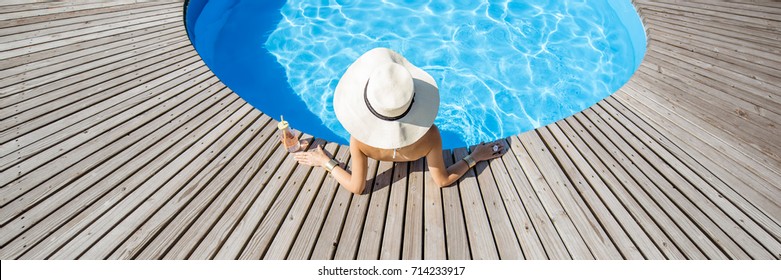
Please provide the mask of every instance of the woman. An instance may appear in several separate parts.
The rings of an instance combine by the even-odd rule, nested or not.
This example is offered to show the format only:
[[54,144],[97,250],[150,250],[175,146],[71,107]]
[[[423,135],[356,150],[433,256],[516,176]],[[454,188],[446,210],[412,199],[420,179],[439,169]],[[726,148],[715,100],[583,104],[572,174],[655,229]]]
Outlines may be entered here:
[[438,185],[442,187],[451,185],[479,161],[492,159],[502,155],[506,148],[499,142],[478,145],[471,154],[460,161],[446,168],[444,164],[442,152],[442,141],[438,128],[433,124],[439,108],[439,96],[437,84],[430,75],[413,65],[398,53],[386,48],[377,48],[369,51],[358,58],[346,71],[337,85],[334,96],[334,109],[338,120],[351,135],[350,142],[350,150],[352,162],[352,174],[340,167],[338,162],[328,157],[319,146],[312,151],[295,153],[295,158],[299,163],[314,166],[320,166],[331,172],[335,179],[348,190],[356,194],[363,194],[369,159],[398,162],[413,161],[426,157],[430,174]]

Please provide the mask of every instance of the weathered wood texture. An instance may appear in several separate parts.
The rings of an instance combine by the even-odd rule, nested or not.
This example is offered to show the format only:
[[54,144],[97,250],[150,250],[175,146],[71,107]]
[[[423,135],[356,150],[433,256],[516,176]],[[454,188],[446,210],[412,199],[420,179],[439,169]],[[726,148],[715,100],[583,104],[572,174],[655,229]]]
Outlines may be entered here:
[[[580,113],[550,125],[502,140],[510,149],[502,158],[480,163],[450,188],[436,187],[423,160],[408,163],[370,162],[365,195],[352,195],[322,169],[299,165],[280,146],[275,121],[239,98],[208,70],[188,41],[182,22],[182,1],[152,1],[10,2],[0,7],[0,259],[586,259],[781,259],[781,6],[769,3],[693,1],[634,1],[648,32],[648,52],[636,74],[617,93]],[[302,135],[349,166],[349,147]],[[445,161],[453,164],[468,154],[468,147],[445,152]]]

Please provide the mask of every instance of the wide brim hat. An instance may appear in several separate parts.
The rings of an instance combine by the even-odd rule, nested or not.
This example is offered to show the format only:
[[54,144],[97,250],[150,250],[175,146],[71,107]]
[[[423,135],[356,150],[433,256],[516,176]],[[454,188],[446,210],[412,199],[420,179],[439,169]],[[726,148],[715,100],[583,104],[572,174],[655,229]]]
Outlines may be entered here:
[[346,130],[355,138],[365,144],[382,149],[392,149],[404,147],[416,142],[430,129],[438,112],[440,99],[437,85],[432,76],[412,64],[400,54],[385,48],[375,48],[361,55],[354,63],[350,65],[337,84],[333,101],[336,117]]

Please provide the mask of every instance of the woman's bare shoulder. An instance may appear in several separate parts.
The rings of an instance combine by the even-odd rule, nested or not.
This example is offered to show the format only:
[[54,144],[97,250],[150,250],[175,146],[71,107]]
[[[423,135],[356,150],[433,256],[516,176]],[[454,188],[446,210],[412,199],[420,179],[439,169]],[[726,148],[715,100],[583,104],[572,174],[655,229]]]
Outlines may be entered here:
[[367,156],[372,155],[376,150],[376,148],[369,146],[355,138],[356,137],[351,136],[350,139],[350,149],[352,156],[356,156],[360,155]]
[[429,130],[424,137],[426,138],[426,141],[428,145],[432,147],[441,146],[441,136],[437,126],[433,124]]
[[350,146],[352,151],[352,149],[356,149],[359,151],[363,151],[364,148],[368,146],[361,142],[359,140],[352,136],[350,136]]

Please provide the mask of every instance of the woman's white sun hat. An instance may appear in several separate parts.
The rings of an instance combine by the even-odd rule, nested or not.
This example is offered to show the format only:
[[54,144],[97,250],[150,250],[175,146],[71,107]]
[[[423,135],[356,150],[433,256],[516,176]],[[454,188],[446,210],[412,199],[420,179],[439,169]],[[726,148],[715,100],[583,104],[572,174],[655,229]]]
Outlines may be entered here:
[[336,87],[334,95],[334,109],[338,120],[351,135],[365,144],[382,149],[396,149],[412,144],[421,138],[429,130],[437,115],[440,100],[437,84],[429,74],[409,62],[401,55],[389,49],[383,48],[375,48],[361,55],[345,72]]

